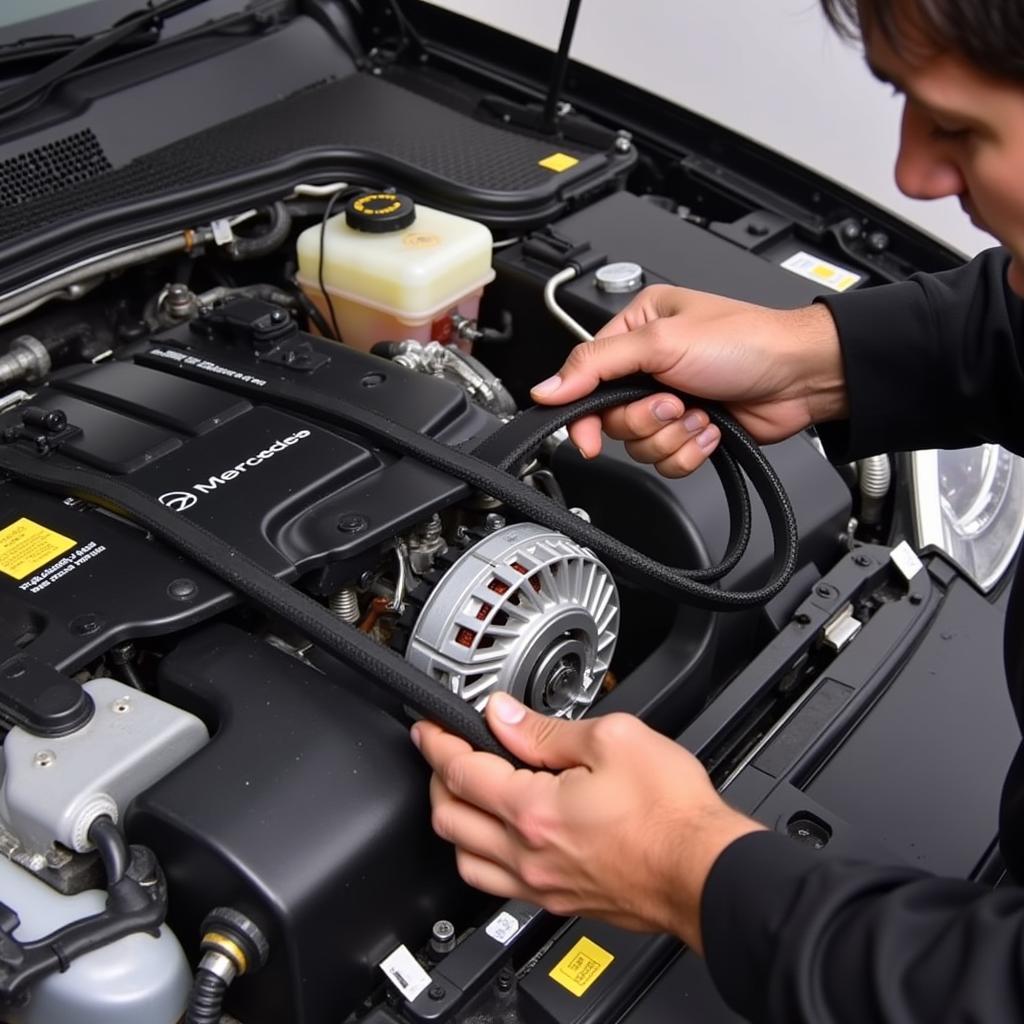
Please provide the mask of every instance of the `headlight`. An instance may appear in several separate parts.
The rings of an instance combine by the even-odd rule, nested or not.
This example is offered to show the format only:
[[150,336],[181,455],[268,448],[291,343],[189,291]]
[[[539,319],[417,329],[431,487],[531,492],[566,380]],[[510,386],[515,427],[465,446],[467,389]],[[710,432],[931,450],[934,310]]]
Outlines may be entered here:
[[1024,460],[992,443],[973,448],[958,450],[927,450],[912,453],[912,478],[916,540],[919,547],[933,546],[942,550],[970,576],[983,591],[989,591],[999,580],[1015,554],[1024,532]]

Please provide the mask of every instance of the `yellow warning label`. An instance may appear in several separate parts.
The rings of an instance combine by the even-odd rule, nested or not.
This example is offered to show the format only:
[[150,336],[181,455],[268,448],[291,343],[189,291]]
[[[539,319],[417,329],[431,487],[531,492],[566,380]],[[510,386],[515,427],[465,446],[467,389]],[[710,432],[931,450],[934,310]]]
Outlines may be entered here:
[[576,996],[582,996],[612,962],[615,958],[612,954],[583,936],[553,969],[548,976]]
[[0,531],[0,571],[17,580],[22,579],[69,549],[75,546],[75,541],[30,520],[22,518]]
[[546,168],[557,173],[563,172],[575,166],[579,163],[578,159],[562,152],[557,152],[539,161],[539,166]]

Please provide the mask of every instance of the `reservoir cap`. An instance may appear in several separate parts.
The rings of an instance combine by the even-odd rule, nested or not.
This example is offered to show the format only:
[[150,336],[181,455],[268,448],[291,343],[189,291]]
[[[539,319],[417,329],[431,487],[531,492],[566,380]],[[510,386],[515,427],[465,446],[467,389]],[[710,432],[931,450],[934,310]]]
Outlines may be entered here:
[[387,233],[401,230],[413,224],[416,218],[415,204],[411,198],[403,194],[391,192],[374,192],[358,196],[349,202],[346,208],[346,224],[356,230],[371,233]]

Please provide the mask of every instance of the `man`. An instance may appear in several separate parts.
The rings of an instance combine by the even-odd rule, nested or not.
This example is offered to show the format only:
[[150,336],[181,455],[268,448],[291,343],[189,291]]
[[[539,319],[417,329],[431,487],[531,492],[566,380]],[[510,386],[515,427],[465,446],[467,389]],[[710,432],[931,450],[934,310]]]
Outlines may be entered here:
[[[557,912],[600,917],[627,928],[670,931],[704,956],[722,994],[749,1019],[780,1022],[1024,1020],[1024,889],[1007,886],[994,890],[905,868],[849,863],[807,849],[732,810],[716,795],[699,763],[680,747],[625,716],[570,723],[542,718],[501,694],[488,705],[487,720],[502,743],[538,771],[517,770],[427,723],[415,725],[412,736],[435,770],[431,786],[436,831],[453,842],[464,879],[492,893],[525,898]],[[534,388],[536,400],[554,404],[581,397],[601,381],[642,370],[681,390],[722,401],[760,442],[779,440],[816,422],[831,456],[846,459],[895,448],[958,447],[992,440],[1024,453],[1024,352],[1024,26],[1023,0],[821,0],[834,25],[860,27],[870,68],[906,95],[896,176],[901,190],[920,199],[957,195],[970,218],[1005,243],[957,271],[831,298],[802,311],[774,311],[667,286],[647,289],[594,342],[576,348],[559,374]],[[587,458],[601,450],[601,431],[625,441],[632,456],[671,477],[691,472],[712,453],[720,437],[700,410],[685,410],[677,397],[661,395],[575,423],[571,437]],[[1024,756],[1018,754],[1004,788],[1000,836],[1007,865],[1024,881]],[[1021,569],[1005,627],[1008,678],[1018,717],[1024,705]]]

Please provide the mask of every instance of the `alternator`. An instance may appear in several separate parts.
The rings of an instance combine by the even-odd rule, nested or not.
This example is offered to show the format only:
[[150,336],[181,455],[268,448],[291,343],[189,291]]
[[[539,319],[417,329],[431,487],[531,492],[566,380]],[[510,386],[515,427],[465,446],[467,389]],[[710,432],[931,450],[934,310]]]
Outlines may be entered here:
[[431,591],[412,629],[405,657],[481,711],[494,690],[505,690],[540,712],[553,716],[575,718],[584,714],[599,692],[615,648],[619,619],[619,597],[611,572],[590,551],[562,534],[532,523],[509,525],[484,538],[462,554]]

